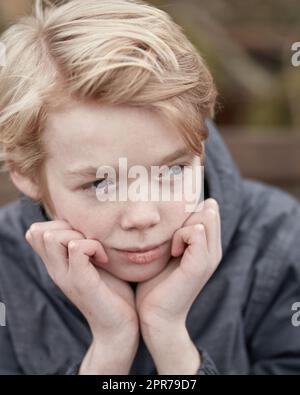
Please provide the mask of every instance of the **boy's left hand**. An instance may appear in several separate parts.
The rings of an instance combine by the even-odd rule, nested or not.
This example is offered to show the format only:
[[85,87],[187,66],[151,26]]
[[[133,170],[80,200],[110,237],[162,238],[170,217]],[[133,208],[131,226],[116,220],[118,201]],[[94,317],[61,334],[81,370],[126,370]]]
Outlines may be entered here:
[[177,331],[185,328],[186,317],[194,300],[215,271],[222,258],[221,231],[219,208],[218,203],[211,198],[199,203],[202,207],[199,212],[193,212],[180,228],[173,235],[171,251],[172,257],[164,270],[152,279],[139,283],[136,290],[136,306],[138,313],[142,332],[146,334],[152,333],[158,335],[173,329]]

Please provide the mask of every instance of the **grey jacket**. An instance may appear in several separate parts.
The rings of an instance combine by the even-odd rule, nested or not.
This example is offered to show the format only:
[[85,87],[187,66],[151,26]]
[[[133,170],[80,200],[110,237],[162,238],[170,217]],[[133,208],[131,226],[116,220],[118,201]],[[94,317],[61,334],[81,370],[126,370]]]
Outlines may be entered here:
[[[205,178],[206,182],[206,196],[214,197],[219,203],[221,212],[223,257],[218,269],[197,297],[190,310],[186,323],[189,333],[204,359],[204,364],[197,374],[274,374],[283,373],[300,374],[300,322],[292,309],[293,304],[300,301],[300,203],[283,191],[259,182],[242,179],[220,135],[213,124],[209,123],[210,134],[206,146]],[[42,207],[21,193],[19,199],[0,209],[0,300],[6,307],[6,326],[0,326],[0,374],[75,374],[91,341],[91,334],[85,319],[79,311],[64,295],[49,277],[44,264],[26,241],[23,235],[33,222],[48,220]],[[129,374],[157,374],[152,358],[141,337],[140,344]]]

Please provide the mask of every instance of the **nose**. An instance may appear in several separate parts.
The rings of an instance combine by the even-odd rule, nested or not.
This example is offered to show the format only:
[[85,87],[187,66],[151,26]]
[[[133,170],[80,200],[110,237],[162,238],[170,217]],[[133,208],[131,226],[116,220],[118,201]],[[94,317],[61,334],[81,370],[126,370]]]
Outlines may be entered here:
[[125,210],[121,219],[121,225],[124,230],[140,229],[146,229],[154,226],[160,222],[160,216],[157,207],[153,203],[149,202],[144,202],[138,201],[140,202],[135,202],[131,204]]

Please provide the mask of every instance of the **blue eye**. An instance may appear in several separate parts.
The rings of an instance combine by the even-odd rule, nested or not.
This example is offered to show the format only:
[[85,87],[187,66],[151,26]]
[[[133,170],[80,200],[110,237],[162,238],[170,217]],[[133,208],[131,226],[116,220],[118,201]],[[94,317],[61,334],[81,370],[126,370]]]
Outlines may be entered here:
[[171,167],[171,170],[173,170],[175,175],[178,174],[180,174],[184,168],[186,166],[184,165],[175,165]]
[[[181,174],[185,167],[189,166],[187,165],[179,164],[181,165],[175,165],[168,167],[168,171],[173,171],[173,175],[176,175]],[[162,175],[165,175],[165,171],[163,169],[163,173],[159,173]]]
[[104,189],[109,187],[109,185],[113,184],[113,181],[110,179],[105,178],[97,180],[96,180],[91,183],[88,184],[84,187],[83,188],[84,190],[89,189]]
[[[89,191],[95,189],[103,191],[104,193],[108,193],[108,188],[115,183],[114,182],[113,180],[109,178],[103,178],[94,181],[80,188],[86,191],[87,190]],[[169,173],[174,176],[179,175],[183,172],[184,168],[188,167],[192,167],[191,166],[190,164],[180,164],[178,165],[167,166],[159,173],[159,177],[163,177],[168,176]]]

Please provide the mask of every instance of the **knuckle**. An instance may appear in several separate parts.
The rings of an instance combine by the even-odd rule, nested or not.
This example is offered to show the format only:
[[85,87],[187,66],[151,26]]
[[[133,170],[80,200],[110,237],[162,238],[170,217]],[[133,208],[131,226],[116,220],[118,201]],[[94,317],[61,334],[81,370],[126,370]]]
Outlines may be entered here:
[[32,235],[31,237],[31,233],[29,229],[28,229],[25,234],[25,238],[28,240],[31,239]]
[[45,231],[43,235],[43,237],[44,241],[48,241],[48,242],[53,240],[54,236],[53,232],[52,232],[48,230],[49,231]]
[[220,209],[220,207],[219,203],[215,200],[215,205],[218,210]]
[[216,214],[216,210],[212,208],[209,208],[208,210],[208,214],[213,218],[215,218],[217,213]]
[[38,232],[39,228],[38,224],[34,223],[36,224],[32,224],[29,229],[31,233],[32,234],[36,234]]
[[201,235],[204,231],[204,226],[201,224],[196,224],[195,226],[194,224],[194,229],[195,233]]
[[212,208],[216,209],[214,210],[219,210],[219,205],[217,201],[215,199],[211,198],[211,204]]
[[68,242],[68,249],[69,249],[73,251],[78,250],[79,246],[79,245],[78,241],[74,240],[72,240]]
[[55,220],[57,221],[53,221],[57,223],[57,225],[64,225],[65,229],[70,230],[68,229],[72,229],[71,225],[65,220]]
[[197,243],[201,242],[202,243],[204,235],[204,226],[200,224],[196,224],[198,225],[194,225],[194,228],[192,233],[190,237],[190,242],[193,243]]

